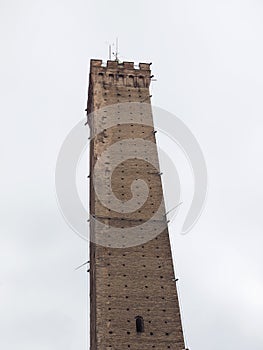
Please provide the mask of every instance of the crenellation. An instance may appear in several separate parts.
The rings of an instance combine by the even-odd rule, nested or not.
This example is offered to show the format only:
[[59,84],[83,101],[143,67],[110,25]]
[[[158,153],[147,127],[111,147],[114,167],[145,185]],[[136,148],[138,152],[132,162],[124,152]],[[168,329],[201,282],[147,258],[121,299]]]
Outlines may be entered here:
[[104,66],[102,60],[92,59],[90,62],[90,75],[91,79],[94,84],[99,83],[105,86],[115,84],[118,86],[125,86],[137,88],[149,88],[151,80],[151,76],[150,63],[140,63],[138,67],[135,67],[134,62],[129,62],[127,61],[120,63],[117,61],[108,60],[106,66]]
[[135,69],[134,64],[134,62],[123,62],[123,65],[124,69],[133,69],[131,70]]
[[150,69],[151,63],[140,63],[137,65],[134,64],[134,62],[125,61],[123,62],[119,62],[115,60],[108,60],[105,65],[102,60],[95,59],[91,59],[90,61],[90,65],[91,71],[95,68],[101,68],[101,70],[106,70],[110,69],[117,70],[122,70],[133,71],[137,72],[140,71],[144,71],[143,74],[146,74],[147,70],[149,73]]
[[150,69],[151,63],[139,63],[139,67],[141,70],[145,70],[150,71]]
[[117,69],[118,67],[118,63],[119,62],[115,61],[108,60],[107,62],[107,66],[106,67],[110,69]]
[[90,61],[91,67],[101,67],[102,63],[102,60],[98,59],[91,59]]

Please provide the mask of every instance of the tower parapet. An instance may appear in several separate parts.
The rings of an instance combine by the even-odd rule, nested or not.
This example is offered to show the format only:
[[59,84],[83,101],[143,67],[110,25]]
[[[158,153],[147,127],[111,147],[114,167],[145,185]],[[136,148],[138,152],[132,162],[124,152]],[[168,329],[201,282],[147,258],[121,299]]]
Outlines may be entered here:
[[104,66],[102,60],[92,59],[90,62],[90,75],[91,81],[99,82],[103,84],[109,85],[116,84],[126,86],[134,87],[147,88],[150,86],[151,78],[151,72],[150,67],[151,63],[139,63],[138,67],[135,66],[134,62],[119,62],[115,60],[108,60],[106,66]]

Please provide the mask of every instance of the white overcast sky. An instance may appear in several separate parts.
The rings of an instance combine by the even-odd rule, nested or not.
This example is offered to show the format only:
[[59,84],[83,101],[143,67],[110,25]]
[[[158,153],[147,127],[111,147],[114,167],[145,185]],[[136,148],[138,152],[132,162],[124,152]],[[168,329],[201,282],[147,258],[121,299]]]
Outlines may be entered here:
[[87,257],[87,244],[76,236],[65,223],[56,203],[54,176],[57,155],[64,139],[73,126],[83,118],[87,94],[89,58],[107,59],[108,45],[118,36],[120,44],[120,59],[153,62],[152,69],[157,79],[152,88],[153,103],[177,115],[192,131],[198,140],[206,159],[209,178],[209,193],[205,210],[197,224],[188,235],[172,234],[176,223],[171,225],[171,236],[179,281],[184,327],[188,347],[192,350],[263,350],[263,280],[262,230],[263,126],[263,51],[262,46],[263,24],[263,2],[259,0],[167,0],[161,1],[79,0],[73,1],[63,0],[0,0],[0,77],[1,105],[0,151],[1,157],[0,286],[0,348],[7,350],[86,350],[88,346],[88,283],[85,269],[74,271]]

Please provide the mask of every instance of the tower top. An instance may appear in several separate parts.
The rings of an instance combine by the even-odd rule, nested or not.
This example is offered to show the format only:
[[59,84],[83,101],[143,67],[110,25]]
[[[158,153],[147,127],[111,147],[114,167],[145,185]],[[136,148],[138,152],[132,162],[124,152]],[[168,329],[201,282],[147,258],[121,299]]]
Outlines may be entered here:
[[126,69],[135,70],[133,69],[139,70],[150,71],[150,69],[151,63],[139,63],[139,65],[137,66],[133,63],[135,62],[129,62],[125,61],[123,62],[119,62],[115,60],[108,60],[106,64],[107,65],[103,64],[103,61],[99,59],[91,59],[90,62],[90,66],[91,72],[95,67],[95,69],[99,67],[103,68],[118,69]]
[[134,62],[121,62],[114,60],[108,60],[107,63],[103,63],[103,61],[99,59],[91,59],[90,64],[90,83],[94,84],[97,83],[102,84],[106,84],[120,86],[128,86],[138,88],[149,88],[152,76],[151,75],[151,71],[150,69],[151,63],[139,63],[139,65],[135,65]]

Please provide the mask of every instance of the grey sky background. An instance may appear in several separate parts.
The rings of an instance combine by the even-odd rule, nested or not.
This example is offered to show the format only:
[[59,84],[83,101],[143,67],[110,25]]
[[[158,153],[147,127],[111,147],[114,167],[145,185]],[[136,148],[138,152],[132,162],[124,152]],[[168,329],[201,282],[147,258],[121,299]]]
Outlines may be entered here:
[[[262,202],[263,198],[262,133],[263,52],[262,45],[263,21],[263,2],[256,0],[142,1],[56,1],[0,0],[1,62],[0,66],[1,118],[0,138],[1,142],[0,301],[0,348],[7,350],[83,350],[88,348],[88,283],[85,269],[74,271],[87,257],[87,244],[76,236],[65,223],[56,203],[54,176],[57,155],[64,139],[73,126],[83,118],[87,95],[89,58],[107,58],[108,44],[118,36],[120,44],[120,59],[153,62],[152,69],[157,81],[152,84],[153,103],[175,114],[185,122],[199,141],[206,159],[209,178],[209,194],[205,210],[197,224],[188,235],[182,236],[177,231],[176,221],[171,225],[170,231],[179,284],[185,334],[188,347],[192,350],[262,350],[263,346],[262,215]],[[185,174],[184,192],[185,204],[190,197],[190,175]],[[176,155],[178,150],[170,148],[171,153]],[[178,154],[178,166],[183,162]]]

